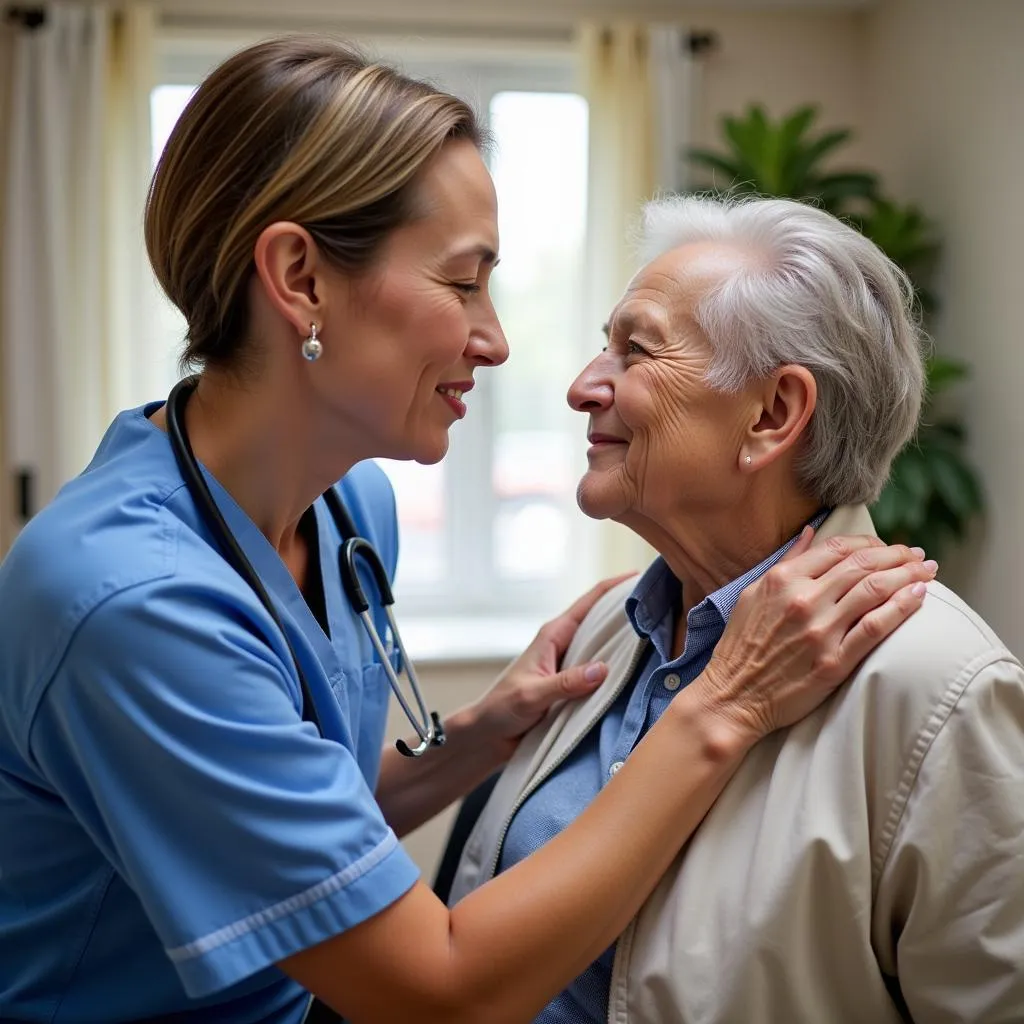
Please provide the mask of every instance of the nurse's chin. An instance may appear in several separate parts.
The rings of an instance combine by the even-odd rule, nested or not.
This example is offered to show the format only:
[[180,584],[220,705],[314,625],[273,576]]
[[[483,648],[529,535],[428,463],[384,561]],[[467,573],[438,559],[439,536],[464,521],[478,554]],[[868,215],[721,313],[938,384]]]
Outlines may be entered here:
[[409,455],[404,458],[408,461],[414,461],[422,465],[434,465],[441,461],[447,453],[449,448],[449,439],[446,431],[443,438],[432,439],[416,445]]

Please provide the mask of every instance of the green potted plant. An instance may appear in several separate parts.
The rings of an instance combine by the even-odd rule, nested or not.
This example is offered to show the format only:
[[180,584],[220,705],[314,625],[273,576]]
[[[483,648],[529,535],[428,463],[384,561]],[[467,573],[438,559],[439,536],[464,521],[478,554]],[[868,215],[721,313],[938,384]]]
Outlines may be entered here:
[[[902,205],[883,196],[877,175],[858,169],[834,169],[824,164],[852,135],[847,129],[815,131],[817,108],[808,104],[775,121],[758,105],[752,104],[743,115],[722,117],[723,150],[692,148],[688,158],[709,177],[700,191],[785,197],[810,202],[846,220],[871,239],[910,276],[925,319],[935,311],[936,299],[928,284],[940,247],[930,220],[914,205]],[[939,556],[948,542],[962,538],[970,521],[984,510],[983,492],[976,473],[964,455],[966,431],[960,418],[941,412],[941,396],[969,373],[966,363],[934,356],[926,360],[927,392],[916,437],[898,454],[884,490],[870,511],[882,538],[921,545],[931,556]]]

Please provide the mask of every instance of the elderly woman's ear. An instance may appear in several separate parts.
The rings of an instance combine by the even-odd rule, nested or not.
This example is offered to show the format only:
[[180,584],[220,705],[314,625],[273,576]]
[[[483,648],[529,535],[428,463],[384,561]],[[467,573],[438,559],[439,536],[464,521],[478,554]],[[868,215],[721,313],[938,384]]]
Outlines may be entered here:
[[739,457],[740,470],[753,471],[767,467],[787,453],[794,459],[798,451],[798,444],[815,409],[817,398],[817,385],[812,372],[802,365],[788,364],[781,367],[754,387],[753,394],[756,404],[750,427],[746,431]]

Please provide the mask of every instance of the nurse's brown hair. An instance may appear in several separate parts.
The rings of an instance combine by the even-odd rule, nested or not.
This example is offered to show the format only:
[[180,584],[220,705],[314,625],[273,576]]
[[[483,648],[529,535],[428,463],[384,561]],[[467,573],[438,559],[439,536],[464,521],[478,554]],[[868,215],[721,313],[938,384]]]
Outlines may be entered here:
[[169,138],[151,184],[145,219],[146,246],[158,281],[187,321],[184,365],[235,365],[247,327],[246,283],[254,272],[253,253],[258,235],[273,222],[292,221],[305,226],[326,258],[341,269],[357,272],[370,268],[388,234],[415,216],[415,176],[448,139],[466,139],[481,147],[484,134],[472,109],[461,100],[370,59],[348,44],[320,37],[292,36],[259,44],[235,54],[213,71],[194,94]]

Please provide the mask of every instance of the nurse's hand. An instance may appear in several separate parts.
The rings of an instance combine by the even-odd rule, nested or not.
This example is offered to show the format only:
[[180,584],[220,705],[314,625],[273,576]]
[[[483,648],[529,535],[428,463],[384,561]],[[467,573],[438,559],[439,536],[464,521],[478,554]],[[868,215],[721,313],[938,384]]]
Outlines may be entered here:
[[598,688],[607,676],[607,666],[600,662],[585,663],[560,671],[560,664],[581,622],[605,593],[634,574],[626,574],[602,581],[576,601],[566,612],[542,626],[526,651],[505,669],[492,688],[470,708],[479,734],[493,743],[502,763],[510,758],[523,735],[541,720],[550,707],[557,702],[585,697]]
[[812,547],[813,531],[808,527],[784,558],[741,595],[723,636],[695,689],[704,703],[748,740],[754,741],[779,728],[794,724],[824,702],[873,650],[923,604],[927,584],[935,577],[937,566],[918,548],[883,544],[878,538],[861,536],[833,537]]

